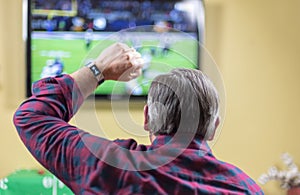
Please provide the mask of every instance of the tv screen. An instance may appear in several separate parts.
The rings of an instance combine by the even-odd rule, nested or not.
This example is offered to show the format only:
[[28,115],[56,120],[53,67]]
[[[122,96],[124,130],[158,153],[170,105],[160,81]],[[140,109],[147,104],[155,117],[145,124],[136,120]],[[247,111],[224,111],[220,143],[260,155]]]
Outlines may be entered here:
[[199,69],[199,42],[202,44],[204,28],[204,11],[202,1],[198,0],[168,0],[164,1],[158,0],[100,0],[30,0],[28,4],[28,30],[27,53],[27,96],[31,96],[31,84],[39,79],[73,72],[91,60],[95,59],[102,50],[115,42],[123,42],[140,52],[145,62],[141,76],[134,80],[126,83],[111,81],[105,82],[95,90],[96,97],[108,97],[115,96],[119,97],[130,94],[134,97],[146,97],[152,79],[159,74],[165,73],[176,67]]

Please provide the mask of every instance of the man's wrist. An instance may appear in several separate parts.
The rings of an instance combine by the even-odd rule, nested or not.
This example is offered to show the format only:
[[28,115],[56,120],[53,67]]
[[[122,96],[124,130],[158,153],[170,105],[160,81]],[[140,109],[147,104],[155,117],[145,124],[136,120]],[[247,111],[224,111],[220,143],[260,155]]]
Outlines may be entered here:
[[88,62],[90,63],[86,64],[86,67],[89,68],[92,73],[94,77],[97,81],[98,85],[102,84],[105,80],[104,81],[104,76],[101,71],[96,65],[95,62]]

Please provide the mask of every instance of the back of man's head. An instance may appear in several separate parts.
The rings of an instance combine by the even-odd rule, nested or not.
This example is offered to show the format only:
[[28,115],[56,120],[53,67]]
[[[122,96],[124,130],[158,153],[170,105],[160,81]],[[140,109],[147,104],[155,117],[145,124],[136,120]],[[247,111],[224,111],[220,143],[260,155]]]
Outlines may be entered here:
[[217,119],[219,110],[219,101],[217,92],[211,81],[199,70],[187,69],[175,69],[169,73],[158,76],[153,80],[149,91],[147,105],[148,103],[148,127],[153,135],[174,134],[179,131],[181,133],[195,133],[203,139],[208,139],[213,136],[215,128],[215,123]]

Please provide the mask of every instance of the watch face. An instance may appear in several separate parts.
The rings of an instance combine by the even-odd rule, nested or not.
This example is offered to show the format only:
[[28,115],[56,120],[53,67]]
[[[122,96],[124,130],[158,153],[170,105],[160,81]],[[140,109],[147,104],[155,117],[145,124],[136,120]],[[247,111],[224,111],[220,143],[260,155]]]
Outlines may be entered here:
[[98,77],[99,74],[100,76],[101,72],[97,67],[95,64],[91,64],[93,65],[89,66],[90,69],[93,73],[95,77]]

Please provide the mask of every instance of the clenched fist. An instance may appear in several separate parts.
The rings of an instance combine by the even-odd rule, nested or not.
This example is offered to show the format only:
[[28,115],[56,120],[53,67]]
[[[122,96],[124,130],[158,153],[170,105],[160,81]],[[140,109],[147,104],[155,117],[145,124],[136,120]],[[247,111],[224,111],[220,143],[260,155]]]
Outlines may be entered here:
[[141,71],[143,64],[143,60],[138,52],[134,49],[129,47],[125,44],[121,43],[115,43],[109,47],[104,50],[98,57],[95,61],[96,66],[100,69],[103,75],[105,80],[128,81],[136,78],[141,75]]

